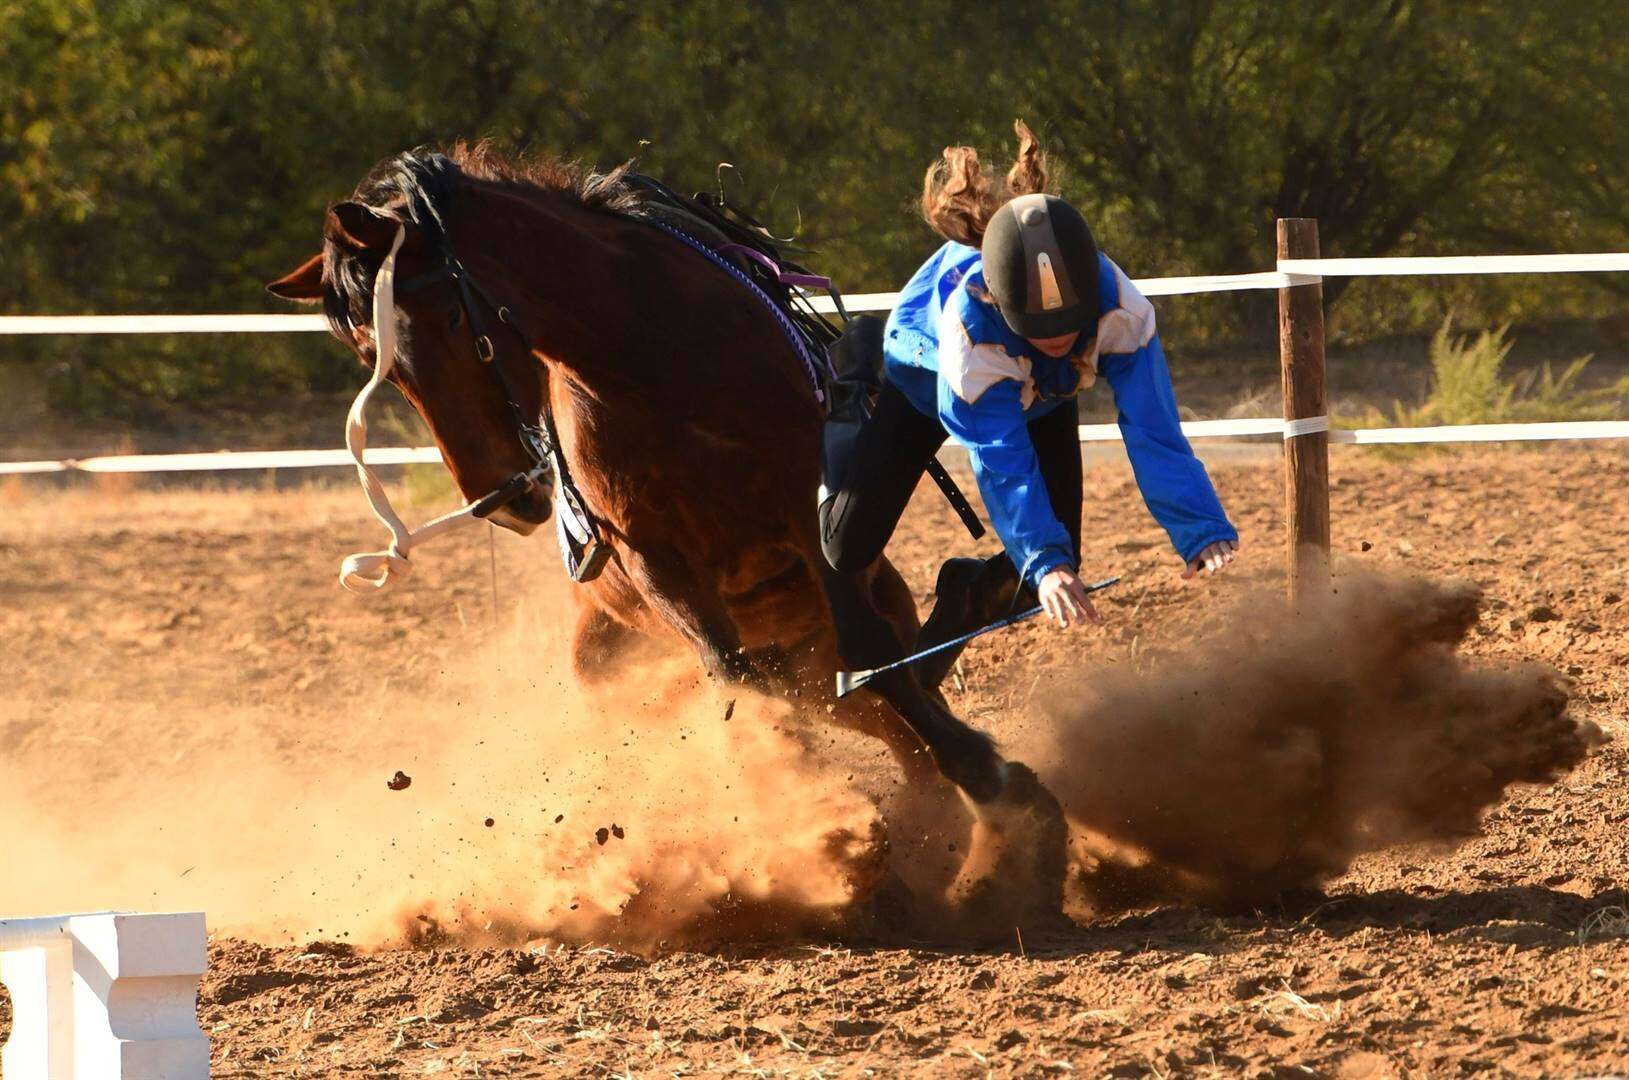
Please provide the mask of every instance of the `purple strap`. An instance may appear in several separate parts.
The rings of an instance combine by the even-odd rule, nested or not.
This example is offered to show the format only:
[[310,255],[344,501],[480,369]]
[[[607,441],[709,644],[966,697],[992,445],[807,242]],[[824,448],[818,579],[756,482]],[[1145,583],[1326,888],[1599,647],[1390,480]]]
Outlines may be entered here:
[[831,278],[808,274],[803,274],[784,271],[768,256],[743,244],[730,243],[717,246],[715,250],[722,252],[739,253],[756,262],[774,274],[777,280],[783,284],[822,289],[831,289]]
[[722,255],[719,250],[696,239],[679,229],[655,217],[641,219],[682,241],[746,286],[769,310],[794,348],[812,385],[813,397],[822,404],[826,401],[819,373],[821,366],[829,367],[829,357],[817,359],[786,313],[749,275]]

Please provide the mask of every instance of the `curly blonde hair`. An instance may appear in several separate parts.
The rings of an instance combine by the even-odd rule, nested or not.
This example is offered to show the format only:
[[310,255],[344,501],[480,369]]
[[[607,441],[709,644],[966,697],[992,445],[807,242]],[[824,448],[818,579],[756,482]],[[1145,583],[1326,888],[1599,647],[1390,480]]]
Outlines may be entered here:
[[1017,156],[1007,173],[1004,186],[998,190],[990,170],[980,159],[977,150],[969,146],[947,146],[925,174],[921,205],[922,216],[935,231],[947,239],[972,246],[979,246],[990,219],[1006,202],[1023,195],[1046,192],[1050,184],[1046,159],[1033,132],[1022,120],[1014,120],[1014,130],[1020,140]]

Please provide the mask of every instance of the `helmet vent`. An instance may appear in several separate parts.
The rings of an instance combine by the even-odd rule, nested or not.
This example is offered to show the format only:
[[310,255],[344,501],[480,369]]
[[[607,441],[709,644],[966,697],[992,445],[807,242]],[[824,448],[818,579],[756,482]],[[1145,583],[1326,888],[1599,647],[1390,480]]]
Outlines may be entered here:
[[1040,286],[1042,306],[1042,310],[1052,310],[1063,307],[1063,301],[1053,266],[1049,254],[1041,251],[1036,257],[1038,282]]

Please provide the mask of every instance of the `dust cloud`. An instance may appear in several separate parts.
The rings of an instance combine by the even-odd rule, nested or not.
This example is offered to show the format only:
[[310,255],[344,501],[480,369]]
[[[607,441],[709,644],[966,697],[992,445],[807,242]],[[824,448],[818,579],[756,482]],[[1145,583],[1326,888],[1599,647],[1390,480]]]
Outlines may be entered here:
[[[213,929],[273,942],[317,936],[366,945],[449,941],[512,944],[538,938],[644,946],[743,936],[817,933],[841,918],[879,870],[885,849],[879,811],[842,774],[805,753],[796,717],[781,703],[741,695],[731,706],[685,656],[648,656],[603,690],[582,688],[564,667],[570,606],[562,592],[524,605],[513,626],[475,649],[464,670],[443,672],[431,691],[388,690],[365,701],[321,700],[310,719],[291,725],[265,711],[190,697],[185,686],[108,745],[66,747],[55,773],[0,754],[0,910],[38,912],[116,907],[146,910],[204,909]],[[182,745],[172,760],[154,750]]]
[[[0,910],[25,914],[105,908],[207,911],[212,929],[274,942],[324,937],[365,945],[430,943],[509,944],[542,938],[642,948],[754,937],[796,938],[855,929],[872,889],[892,870],[908,881],[953,869],[967,821],[944,791],[918,832],[948,831],[950,843],[911,845],[911,814],[892,798],[896,845],[890,856],[877,799],[787,704],[741,695],[731,705],[684,654],[645,655],[602,688],[583,688],[565,667],[572,601],[560,583],[526,598],[508,628],[471,636],[448,671],[388,685],[415,650],[411,622],[381,651],[344,643],[327,664],[368,665],[378,691],[348,695],[301,683],[298,693],[221,700],[232,671],[189,682],[186,665],[222,659],[192,652],[156,674],[166,688],[95,705],[96,686],[61,702],[17,695],[0,721]],[[1466,838],[1510,783],[1549,781],[1579,762],[1600,735],[1566,716],[1566,686],[1549,668],[1471,666],[1454,651],[1478,617],[1475,591],[1421,582],[1348,577],[1335,595],[1290,617],[1275,599],[1244,604],[1217,634],[1130,671],[1087,676],[1037,692],[1029,727],[1043,742],[1016,749],[1040,771],[1075,823],[1078,901],[1097,913],[1167,899],[1218,905],[1252,904],[1336,877],[1358,854],[1398,843]],[[291,622],[277,632],[314,637],[316,629]],[[80,709],[98,710],[81,725],[65,722]]]
[[1147,662],[1140,670],[1078,675],[1035,695],[1051,743],[1040,751],[1042,772],[1076,827],[1079,901],[1097,913],[1169,899],[1233,908],[1267,902],[1284,893],[1317,887],[1343,872],[1358,854],[1401,843],[1454,843],[1476,833],[1481,816],[1511,784],[1549,782],[1578,764],[1602,737],[1596,726],[1569,718],[1566,681],[1550,668],[1530,663],[1498,668],[1470,664],[1455,651],[1477,622],[1481,596],[1470,586],[1348,575],[1327,595],[1289,611],[1282,599],[1257,596],[1240,603],[1205,639]]

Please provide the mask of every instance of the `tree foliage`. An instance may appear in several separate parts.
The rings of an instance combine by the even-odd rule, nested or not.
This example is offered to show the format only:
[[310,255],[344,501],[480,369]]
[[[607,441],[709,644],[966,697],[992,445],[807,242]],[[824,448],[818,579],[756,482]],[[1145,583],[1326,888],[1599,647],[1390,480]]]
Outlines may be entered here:
[[[607,166],[631,157],[685,189],[717,185],[821,253],[816,260],[852,291],[895,288],[936,242],[912,210],[924,168],[946,142],[973,141],[1004,162],[1014,115],[1037,126],[1060,168],[1063,192],[1086,210],[1106,248],[1134,274],[1230,272],[1267,265],[1275,216],[1318,217],[1326,253],[1603,250],[1629,242],[1625,132],[1629,68],[1623,61],[1622,5],[1519,4],[1513,0],[1341,0],[1306,6],[1254,0],[1024,0],[979,10],[941,2],[858,6],[703,1],[667,6],[619,0],[350,0],[332,5],[265,0],[21,0],[0,12],[0,310],[23,313],[277,310],[259,286],[314,250],[324,206],[345,196],[374,160],[408,146],[480,137]],[[58,402],[73,409],[120,409],[245,392],[334,387],[352,378],[324,342],[293,338],[220,339],[8,340],[5,362],[53,361]],[[1434,285],[1416,281],[1339,315],[1356,332],[1436,321],[1441,315],[1414,300]],[[1547,291],[1543,303],[1589,312],[1613,301],[1594,279]],[[1523,318],[1537,305],[1530,289],[1488,292],[1488,317]]]

